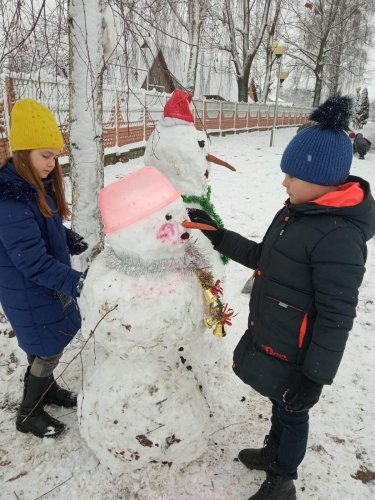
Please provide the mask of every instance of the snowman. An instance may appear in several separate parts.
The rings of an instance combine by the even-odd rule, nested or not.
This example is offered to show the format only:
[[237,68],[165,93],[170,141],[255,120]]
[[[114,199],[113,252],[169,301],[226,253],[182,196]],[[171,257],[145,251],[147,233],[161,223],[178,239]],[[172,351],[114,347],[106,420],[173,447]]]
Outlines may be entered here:
[[[208,183],[211,170],[211,164],[217,164],[235,171],[235,168],[228,163],[212,155],[208,151],[206,134],[196,129],[194,123],[194,118],[190,109],[192,94],[176,89],[164,107],[163,116],[157,124],[147,143],[144,158],[145,164],[156,166],[183,195],[184,202],[190,207],[202,208],[211,215],[219,227],[223,227],[223,222],[215,210],[211,200],[211,189]],[[218,253],[213,250],[209,241],[202,234],[194,234],[198,245],[210,260],[214,274],[223,280],[224,270],[222,263],[228,261],[225,257],[221,259]]]
[[91,263],[80,302],[83,319],[83,336],[96,344],[85,364],[86,368],[78,410],[81,434],[100,461],[116,473],[138,468],[150,463],[186,463],[199,457],[205,450],[210,411],[206,395],[208,385],[205,366],[197,364],[194,351],[209,349],[212,337],[203,322],[207,309],[201,282],[197,275],[197,270],[207,269],[207,262],[191,239],[190,230],[185,228],[186,210],[180,195],[160,171],[152,167],[145,167],[100,191],[99,202],[107,243],[106,249]]

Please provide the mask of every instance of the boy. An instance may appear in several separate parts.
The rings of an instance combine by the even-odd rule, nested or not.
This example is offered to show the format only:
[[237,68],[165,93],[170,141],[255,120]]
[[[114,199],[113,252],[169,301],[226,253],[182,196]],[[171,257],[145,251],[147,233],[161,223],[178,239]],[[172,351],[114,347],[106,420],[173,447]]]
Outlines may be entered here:
[[[266,470],[268,476],[257,493],[248,500],[295,500],[296,492],[293,480],[297,478],[297,469],[306,452],[308,433],[309,409],[318,402],[324,384],[331,384],[337,371],[355,315],[359,288],[365,271],[366,243],[375,233],[375,205],[367,182],[357,177],[349,177],[352,155],[352,144],[346,133],[350,116],[351,99],[334,95],[312,113],[311,119],[317,123],[296,134],[283,153],[281,168],[285,175],[283,184],[289,196],[284,208],[279,211],[259,244],[226,229],[204,232],[219,252],[254,270],[254,284],[251,296],[248,328],[234,351],[233,371],[245,382],[272,401],[271,429],[262,449],[245,449],[239,452],[239,460],[250,469]],[[189,208],[191,221],[215,225],[205,212]]]

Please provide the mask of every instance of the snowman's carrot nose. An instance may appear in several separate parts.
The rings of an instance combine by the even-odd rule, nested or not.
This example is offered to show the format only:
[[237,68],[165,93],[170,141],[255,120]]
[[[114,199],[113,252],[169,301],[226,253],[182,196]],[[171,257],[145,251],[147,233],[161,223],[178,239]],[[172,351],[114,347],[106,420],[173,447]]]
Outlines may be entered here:
[[230,164],[229,163],[222,160],[213,155],[209,154],[206,155],[206,160],[212,163],[214,163],[225,167],[233,171],[237,171],[235,170],[237,169]]
[[181,223],[184,228],[197,229],[209,231],[215,231],[218,229],[210,225],[202,223],[194,222],[187,220],[185,220]]

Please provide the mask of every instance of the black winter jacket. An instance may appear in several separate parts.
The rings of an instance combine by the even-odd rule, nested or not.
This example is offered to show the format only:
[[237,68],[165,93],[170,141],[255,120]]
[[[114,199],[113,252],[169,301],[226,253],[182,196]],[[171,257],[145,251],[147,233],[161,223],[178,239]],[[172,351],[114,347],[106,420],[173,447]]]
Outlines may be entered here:
[[282,402],[282,395],[301,371],[312,380],[320,384],[331,384],[336,374],[355,315],[358,298],[358,290],[363,278],[367,253],[366,243],[375,233],[375,204],[367,182],[357,177],[349,177],[347,182],[359,182],[365,194],[363,202],[355,206],[338,208],[311,203],[292,205],[287,201],[284,208],[278,212],[266,233],[262,242],[258,244],[228,230],[224,230],[223,239],[214,247],[221,253],[242,264],[255,270],[253,287],[251,295],[248,328],[234,351],[234,372],[246,383],[265,396]]
[[354,153],[358,153],[360,155],[365,155],[369,150],[371,146],[371,142],[361,134],[357,134],[357,135],[354,140],[353,145],[353,151]]

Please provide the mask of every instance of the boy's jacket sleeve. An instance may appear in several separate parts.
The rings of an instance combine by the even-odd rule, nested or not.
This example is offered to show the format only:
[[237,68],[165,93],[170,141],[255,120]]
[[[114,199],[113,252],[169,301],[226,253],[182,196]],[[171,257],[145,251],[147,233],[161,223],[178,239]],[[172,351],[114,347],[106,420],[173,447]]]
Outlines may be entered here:
[[256,269],[262,249],[262,243],[257,243],[244,237],[237,233],[229,230],[224,230],[224,235],[219,244],[213,247],[224,255],[237,262],[249,268]]
[[8,201],[1,204],[0,233],[0,240],[7,252],[14,266],[28,279],[37,284],[73,297],[77,296],[76,287],[81,274],[77,271],[59,261],[47,253],[46,244],[42,237],[40,229],[31,210],[25,204],[14,201]]
[[312,252],[311,259],[313,281],[315,293],[315,306],[317,314],[311,341],[305,360],[303,370],[304,374],[314,381],[323,384],[331,384],[335,376],[342,358],[349,332],[352,328],[358,301],[358,291],[365,273],[366,245],[363,235],[359,230],[349,227],[340,227],[328,234],[320,240]]

